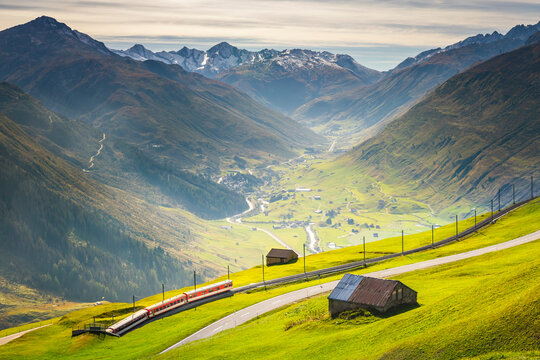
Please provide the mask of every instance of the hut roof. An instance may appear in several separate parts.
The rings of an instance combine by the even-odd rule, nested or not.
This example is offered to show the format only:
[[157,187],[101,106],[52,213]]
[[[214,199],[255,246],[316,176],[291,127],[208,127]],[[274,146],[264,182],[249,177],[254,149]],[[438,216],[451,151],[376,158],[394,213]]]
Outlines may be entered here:
[[384,306],[392,295],[393,290],[399,282],[394,280],[390,280],[366,277],[363,280],[350,296],[348,301],[350,302],[379,307]]
[[353,292],[354,292],[364,277],[351,274],[345,274],[336,286],[328,297],[330,299],[335,300],[348,301]]
[[380,307],[384,306],[392,295],[392,293],[399,281],[367,277],[350,274],[345,274],[338,284],[327,298],[329,299],[350,302],[369,306]]
[[291,255],[296,255],[296,254],[293,250],[287,249],[282,249],[272,248],[268,254],[267,253],[267,257],[280,258],[287,258]]

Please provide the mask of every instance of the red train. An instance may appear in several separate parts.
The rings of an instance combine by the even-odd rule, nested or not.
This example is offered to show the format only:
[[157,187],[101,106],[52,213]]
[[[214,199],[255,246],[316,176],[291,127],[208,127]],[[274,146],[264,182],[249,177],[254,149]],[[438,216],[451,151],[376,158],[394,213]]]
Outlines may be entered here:
[[107,332],[112,334],[119,335],[155,316],[162,314],[184,305],[193,301],[209,297],[232,290],[233,284],[231,280],[227,280],[218,283],[209,285],[195,290],[191,290],[142,309],[114,324],[107,328]]

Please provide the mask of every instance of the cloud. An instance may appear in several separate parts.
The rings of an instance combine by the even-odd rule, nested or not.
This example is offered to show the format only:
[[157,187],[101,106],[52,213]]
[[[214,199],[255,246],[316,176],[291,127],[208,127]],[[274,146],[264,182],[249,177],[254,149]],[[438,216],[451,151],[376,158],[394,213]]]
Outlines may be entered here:
[[[445,46],[477,33],[506,32],[514,25],[522,23],[536,23],[539,19],[534,16],[540,13],[540,5],[537,0],[513,2],[509,1],[466,0],[334,0],[181,0],[118,0],[112,1],[90,0],[85,1],[65,0],[32,1],[28,0],[0,0],[2,23],[6,27],[23,23],[43,14],[49,15],[112,46],[128,47],[132,43],[141,43],[151,48],[162,48],[176,49],[181,45],[207,47],[223,40],[252,49],[270,47],[280,48],[303,47],[322,49],[355,49],[354,53],[360,54],[361,50],[394,49],[396,54],[411,56],[410,49],[424,50],[428,48]],[[380,58],[388,59],[388,53],[382,54]]]

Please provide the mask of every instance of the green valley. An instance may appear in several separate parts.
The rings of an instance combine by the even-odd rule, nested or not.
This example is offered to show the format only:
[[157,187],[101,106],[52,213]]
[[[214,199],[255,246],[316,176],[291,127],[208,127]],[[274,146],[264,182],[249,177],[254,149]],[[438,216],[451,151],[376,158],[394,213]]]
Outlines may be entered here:
[[[296,357],[301,357],[302,343],[307,341],[316,353],[309,352],[309,356],[322,357],[335,352],[333,347],[327,348],[324,341],[311,342],[311,338],[326,337],[337,345],[345,334],[363,333],[369,328],[374,339],[357,348],[359,342],[351,342],[342,349],[344,358],[352,349],[374,355],[379,351],[401,354],[400,349],[408,347],[413,349],[416,342],[423,342],[426,347],[425,357],[430,357],[432,347],[457,341],[468,334],[476,341],[470,351],[462,356],[476,356],[491,352],[491,338],[503,339],[516,330],[528,340],[538,325],[525,321],[530,311],[536,311],[534,306],[523,308],[537,300],[534,289],[525,285],[537,277],[536,266],[532,266],[539,243],[535,241],[530,244],[439,267],[403,275],[398,278],[420,291],[420,307],[386,318],[362,318],[329,320],[325,314],[325,298],[316,298],[277,311],[215,337],[177,349],[164,357],[177,357],[187,351],[191,354],[200,347],[222,348],[215,356],[234,356],[238,350],[228,350],[223,341],[235,343],[235,348],[255,358],[264,358],[267,353],[254,351],[253,343],[245,338],[257,338],[263,348],[280,344],[292,335],[299,347],[289,348]],[[92,335],[83,335],[71,339],[71,328],[90,322],[94,315],[97,321],[109,320],[114,313],[117,317],[130,312],[130,304],[106,304],[74,312],[56,320],[53,325],[33,332],[0,348],[0,358],[36,357],[41,358],[141,358],[152,357],[174,342],[214,321],[239,309],[273,296],[315,284],[319,281],[314,280],[235,295],[149,324],[118,339],[109,337],[102,339]],[[536,230],[540,202],[538,199],[514,211],[494,224],[463,240],[443,247],[386,261],[354,272],[360,274],[479,248],[505,241]],[[308,256],[307,261],[313,268],[335,264],[337,258],[360,258],[359,246],[346,249]],[[480,321],[471,321],[470,330],[458,336],[454,335],[461,324],[476,318],[487,305],[490,319],[500,325],[489,329],[490,337],[473,336],[485,328]],[[236,286],[260,280],[260,267],[232,274]],[[478,286],[489,294],[498,290],[498,301],[507,303],[502,309],[498,307],[499,302],[491,302],[492,295],[484,297],[481,308],[474,305]],[[527,341],[527,347],[519,348],[516,342],[502,340],[500,351],[539,350],[535,342]],[[396,324],[411,316],[422,320],[411,322],[405,337],[399,337]],[[273,267],[276,277],[299,271],[297,264]],[[385,337],[375,340],[380,331],[395,339],[402,339],[392,348],[384,348]],[[428,341],[417,332],[421,329],[430,329],[439,335],[436,342]],[[161,293],[137,302],[136,306],[145,306],[161,300]],[[512,287],[501,291],[497,284],[511,283]],[[164,294],[168,297],[186,290],[180,289]],[[341,274],[322,279],[326,281],[338,279]],[[515,314],[520,309],[518,317],[506,317],[501,314]],[[423,242],[411,236],[410,242]],[[268,333],[263,337],[258,335],[260,331]],[[509,323],[517,326],[506,330]],[[412,351],[411,356],[423,356]],[[205,354],[194,358],[208,358]],[[484,266],[485,262],[497,266]],[[448,347],[449,351],[454,351],[455,347]],[[377,241],[369,246],[378,246]],[[447,329],[452,330],[447,334],[443,333]]]

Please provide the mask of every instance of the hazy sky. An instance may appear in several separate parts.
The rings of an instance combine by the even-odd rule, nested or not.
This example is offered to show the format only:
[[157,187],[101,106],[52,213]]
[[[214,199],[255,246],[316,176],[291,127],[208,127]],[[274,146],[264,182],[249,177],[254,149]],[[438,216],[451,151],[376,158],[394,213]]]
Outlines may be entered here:
[[350,54],[361,64],[381,70],[390,69],[405,58],[427,49],[451,44],[471,35],[496,31],[504,33],[517,24],[532,24],[540,21],[540,0],[502,1],[472,0],[303,0],[297,1],[275,0],[115,0],[111,1],[91,0],[84,1],[62,0],[0,0],[0,25],[2,29],[26,22],[42,15],[50,16],[105,43],[108,47],[125,49],[135,43],[140,43],[153,50],[176,50],[185,45],[205,49],[221,41],[227,41],[233,45],[254,50],[265,48],[305,48]]

